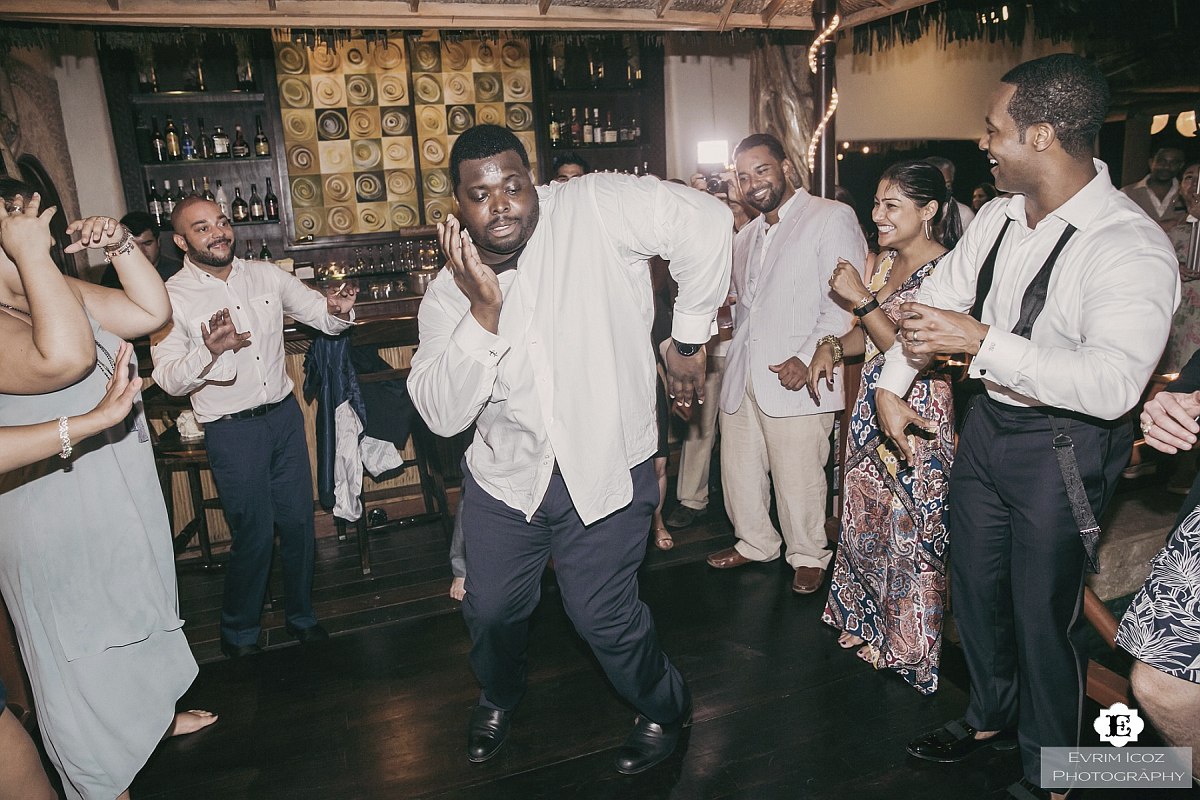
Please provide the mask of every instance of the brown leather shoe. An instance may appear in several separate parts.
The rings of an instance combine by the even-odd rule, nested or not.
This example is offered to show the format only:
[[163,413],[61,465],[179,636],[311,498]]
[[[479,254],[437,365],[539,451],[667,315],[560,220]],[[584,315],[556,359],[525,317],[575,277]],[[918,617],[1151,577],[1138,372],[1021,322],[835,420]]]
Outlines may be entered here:
[[757,562],[743,556],[737,551],[735,547],[730,547],[710,554],[706,559],[707,564],[713,568],[722,569],[729,569],[738,567]]
[[792,585],[792,591],[797,594],[810,594],[816,592],[822,585],[825,574],[825,569],[813,567],[800,567],[795,569],[795,573]]

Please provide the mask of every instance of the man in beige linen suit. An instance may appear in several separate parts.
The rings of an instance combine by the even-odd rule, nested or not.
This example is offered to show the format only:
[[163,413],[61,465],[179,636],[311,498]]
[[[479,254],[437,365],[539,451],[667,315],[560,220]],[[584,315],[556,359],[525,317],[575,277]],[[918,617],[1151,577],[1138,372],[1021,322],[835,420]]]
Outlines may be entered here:
[[[744,227],[735,238],[733,279],[738,299],[736,325],[728,353],[720,400],[722,440],[721,463],[726,508],[738,539],[735,546],[709,555],[708,565],[722,569],[777,559],[783,540],[789,565],[795,569],[792,590],[805,595],[819,589],[830,557],[824,532],[827,485],[825,471],[834,412],[843,408],[840,376],[831,392],[823,394],[818,404],[804,388],[811,356],[822,336],[843,334],[851,325],[851,314],[835,303],[827,285],[839,257],[859,265],[865,263],[866,245],[853,210],[844,204],[812,196],[803,189],[794,189],[795,170],[777,139],[769,134],[752,134],[735,148],[737,177],[744,199],[763,214]],[[772,478],[782,535],[768,518]]]

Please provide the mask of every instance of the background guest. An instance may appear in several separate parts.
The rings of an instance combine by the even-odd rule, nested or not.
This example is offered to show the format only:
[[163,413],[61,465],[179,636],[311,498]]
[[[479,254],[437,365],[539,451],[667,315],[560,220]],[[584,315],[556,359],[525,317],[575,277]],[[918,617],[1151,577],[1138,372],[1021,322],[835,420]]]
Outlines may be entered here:
[[[956,174],[956,166],[951,160],[940,156],[931,156],[924,159],[927,163],[932,164],[940,170],[944,178],[947,191],[953,196],[953,186]],[[962,229],[966,229],[974,219],[975,213],[971,208],[955,199],[955,203]]]
[[1130,198],[1153,220],[1161,226],[1167,232],[1186,215],[1178,206],[1177,201],[1180,188],[1179,175],[1185,163],[1185,155],[1182,149],[1172,146],[1158,148],[1149,161],[1149,173],[1140,180],[1120,189]]
[[564,182],[587,174],[591,171],[586,161],[575,152],[567,152],[555,156],[552,162],[552,168],[555,182]]
[[973,189],[971,205],[973,211],[977,213],[985,204],[991,200],[996,198],[999,194],[994,185],[989,182],[984,182],[979,184]]
[[[182,262],[165,254],[162,250],[160,239],[160,230],[152,216],[144,212],[134,212],[125,215],[120,221],[134,236],[134,241],[164,282],[170,278],[182,268]],[[112,288],[121,289],[121,282],[114,265],[110,264],[106,267],[99,284]]]

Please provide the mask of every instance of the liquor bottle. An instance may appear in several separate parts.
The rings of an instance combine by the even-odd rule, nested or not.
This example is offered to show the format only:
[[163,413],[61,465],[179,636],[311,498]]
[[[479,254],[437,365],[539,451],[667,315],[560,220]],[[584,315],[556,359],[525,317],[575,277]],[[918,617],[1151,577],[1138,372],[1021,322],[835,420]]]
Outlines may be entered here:
[[155,180],[150,180],[150,192],[148,198],[148,210],[150,214],[154,219],[157,226],[164,227],[164,211],[161,196],[158,194]]
[[188,123],[184,119],[183,126],[183,135],[181,139],[181,157],[185,160],[195,160],[197,156],[195,140],[190,133]]
[[278,198],[273,191],[271,177],[266,177],[266,193],[263,200],[265,205],[266,219],[272,221],[279,221],[279,209]]
[[256,185],[251,183],[251,193],[249,203],[249,217],[251,221],[263,221],[265,218],[265,207],[262,198],[258,195]]
[[582,144],[591,144],[593,140],[594,130],[589,110],[585,107],[583,116],[582,135]]
[[552,106],[550,110],[549,127],[549,139],[551,147],[557,147],[561,146],[561,128],[556,109]]
[[219,159],[229,158],[231,154],[231,149],[230,140],[227,134],[223,131],[222,126],[216,125],[212,140],[213,145],[212,154],[212,158]]
[[190,60],[184,80],[184,90],[201,92],[206,91],[206,87],[204,74],[203,61],[201,57],[197,56]]
[[203,118],[201,116],[198,120],[197,153],[196,154],[199,159],[206,160],[213,158],[213,139],[205,133],[205,127]]
[[258,256],[261,261],[272,261],[272,254],[265,239],[262,239],[262,245]]
[[606,112],[606,123],[603,135],[603,142],[607,144],[614,144],[618,142],[619,131],[613,124],[612,114],[611,110]]
[[235,196],[232,205],[232,221],[235,223],[249,222],[249,207],[245,200],[241,197],[240,186],[235,188]]
[[197,189],[196,183],[196,179],[194,177],[190,179],[191,189],[188,195],[189,197],[194,196],[200,196],[200,193]]
[[158,93],[158,87],[155,67],[152,55],[147,48],[140,59],[138,71],[138,88],[141,93]]
[[239,46],[236,70],[237,82],[237,88],[241,91],[255,91],[257,87],[252,62],[247,48]]
[[571,146],[578,146],[583,140],[583,127],[580,123],[580,116],[575,108],[571,108]]
[[171,116],[167,116],[167,121],[165,137],[167,156],[169,160],[178,160],[181,156],[181,147],[179,135]]
[[176,201],[176,204],[183,201],[187,196],[184,190],[184,184],[182,179],[177,179],[177,189],[175,197]]
[[214,197],[214,202],[216,202],[222,214],[230,219],[231,209],[228,196],[222,185],[222,181],[218,179],[216,182],[216,191]]
[[592,112],[593,122],[593,132],[592,143],[597,144],[601,144],[604,140],[604,129],[601,123],[598,108],[593,108]]
[[248,239],[246,246],[244,257],[245,260],[255,260],[255,258],[252,247],[251,243]]
[[164,180],[164,191],[161,203],[164,219],[169,219],[173,211],[176,204],[176,199],[172,196],[170,182],[169,180]]
[[244,137],[240,124],[235,125],[235,137],[231,149],[232,156],[235,158],[244,158],[249,157],[251,153],[250,148]]
[[256,126],[257,130],[254,141],[254,151],[256,156],[261,157],[266,157],[270,155],[270,147],[268,139],[263,130],[260,116],[256,114]]
[[153,160],[157,162],[163,162],[167,160],[167,150],[166,141],[159,127],[156,117],[152,117],[153,130],[151,144],[151,148]]
[[618,142],[627,142],[632,140],[630,124],[627,117],[622,116],[620,119],[620,127],[618,133]]
[[209,177],[206,175],[202,177],[202,190],[201,195],[206,201],[215,202],[215,196],[211,190],[210,187]]

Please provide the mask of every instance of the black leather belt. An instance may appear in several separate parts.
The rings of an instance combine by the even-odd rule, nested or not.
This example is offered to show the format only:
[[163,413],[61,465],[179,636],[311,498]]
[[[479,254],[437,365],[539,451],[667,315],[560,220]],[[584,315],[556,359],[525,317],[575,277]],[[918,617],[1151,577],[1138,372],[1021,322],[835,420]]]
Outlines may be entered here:
[[221,416],[213,421],[236,420],[240,420],[253,418],[262,416],[282,405],[286,399],[273,403],[265,404],[241,411]]

